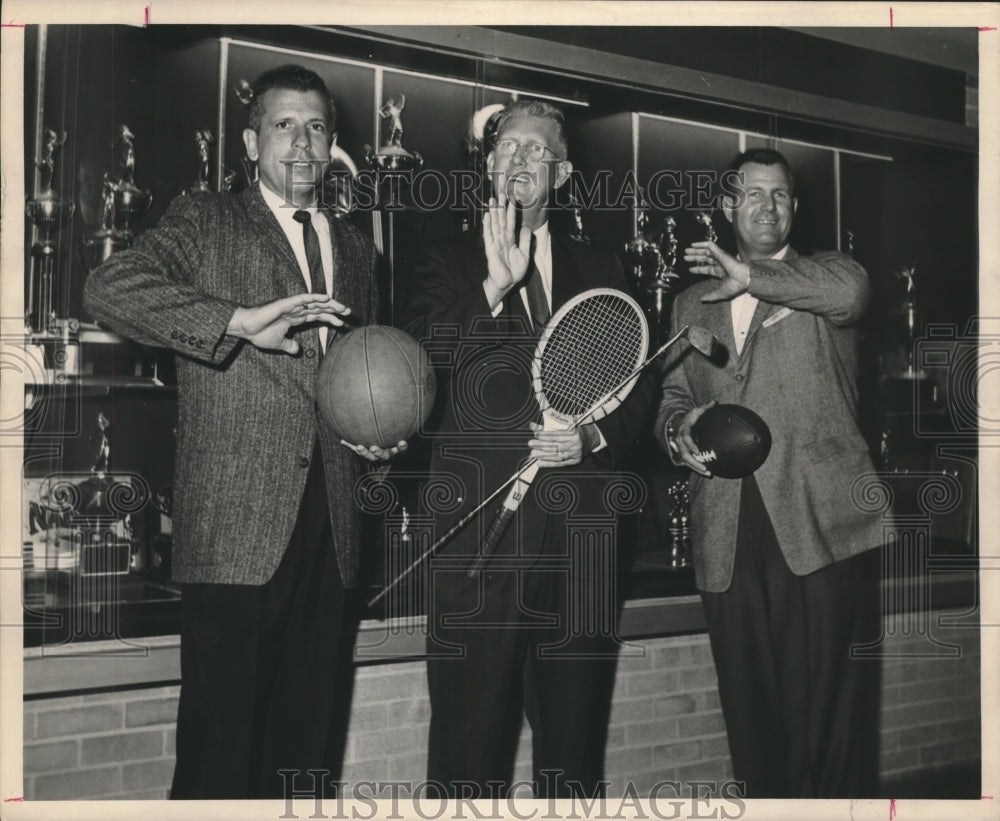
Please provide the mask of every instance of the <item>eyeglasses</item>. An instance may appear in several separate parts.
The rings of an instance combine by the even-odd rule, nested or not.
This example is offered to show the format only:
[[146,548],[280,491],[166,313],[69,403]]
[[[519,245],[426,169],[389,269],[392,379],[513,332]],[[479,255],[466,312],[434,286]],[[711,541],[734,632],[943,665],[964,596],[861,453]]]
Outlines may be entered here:
[[535,162],[541,161],[546,151],[553,155],[556,159],[561,161],[564,158],[560,157],[547,146],[537,143],[522,144],[513,139],[508,138],[497,141],[496,150],[501,157],[512,157],[518,150],[523,149],[525,157],[530,161]]

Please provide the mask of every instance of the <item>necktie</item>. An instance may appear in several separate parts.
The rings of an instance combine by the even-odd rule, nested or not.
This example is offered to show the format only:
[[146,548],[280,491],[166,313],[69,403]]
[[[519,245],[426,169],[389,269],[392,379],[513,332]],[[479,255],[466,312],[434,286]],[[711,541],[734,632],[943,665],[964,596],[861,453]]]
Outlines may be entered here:
[[535,263],[535,254],[537,239],[533,233],[531,240],[529,264],[525,279],[525,286],[529,310],[535,331],[539,333],[551,314],[545,292],[541,274]]
[[318,234],[312,225],[310,213],[305,210],[297,210],[292,217],[302,225],[306,256],[313,292],[327,294],[326,282],[323,267]]

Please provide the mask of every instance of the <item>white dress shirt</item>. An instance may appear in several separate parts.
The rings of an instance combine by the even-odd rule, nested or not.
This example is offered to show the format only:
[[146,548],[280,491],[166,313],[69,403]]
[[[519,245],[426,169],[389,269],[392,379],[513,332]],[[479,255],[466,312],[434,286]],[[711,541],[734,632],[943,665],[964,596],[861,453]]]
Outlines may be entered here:
[[[741,354],[759,300],[748,292],[744,292],[731,300],[731,314],[737,354]],[[773,255],[771,259],[783,260],[790,246],[786,245],[780,251]]]
[[[313,291],[304,241],[302,224],[296,221],[293,216],[297,210],[307,210],[310,214],[311,220],[318,236],[327,294],[332,294],[332,239],[328,222],[324,215],[318,215],[318,210],[315,206],[301,209],[286,203],[282,197],[269,189],[262,183],[260,187],[265,202],[277,219],[291,246],[297,261],[307,289]],[[328,329],[327,325],[319,325],[319,332],[322,348],[326,349]]]
[[[534,262],[543,286],[550,313],[552,308],[552,262],[551,239],[549,230],[547,221],[533,232],[535,239],[535,245]],[[531,322],[531,314],[526,287],[519,287],[520,295],[530,322]],[[491,313],[496,317],[502,312],[504,302],[500,301]]]

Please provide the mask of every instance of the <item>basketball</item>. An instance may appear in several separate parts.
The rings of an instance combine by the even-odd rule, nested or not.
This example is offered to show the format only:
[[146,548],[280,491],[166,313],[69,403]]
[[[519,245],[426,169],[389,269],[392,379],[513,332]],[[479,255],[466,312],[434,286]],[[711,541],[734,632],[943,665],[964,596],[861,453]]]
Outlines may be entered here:
[[355,329],[337,337],[328,347],[317,376],[316,395],[320,416],[341,438],[351,444],[389,448],[412,436],[427,419],[435,399],[436,385],[434,373],[426,354],[415,339],[403,331],[387,326],[371,325]]
[[692,426],[691,434],[700,451],[694,457],[714,475],[724,478],[742,478],[756,471],[766,461],[771,445],[771,432],[762,418],[748,408],[733,404],[720,404],[707,409]]

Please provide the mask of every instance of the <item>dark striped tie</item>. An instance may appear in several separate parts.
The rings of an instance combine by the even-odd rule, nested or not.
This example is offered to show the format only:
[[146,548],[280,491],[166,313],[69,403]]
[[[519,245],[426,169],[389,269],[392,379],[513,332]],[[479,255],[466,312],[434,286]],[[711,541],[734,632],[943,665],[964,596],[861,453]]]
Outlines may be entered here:
[[306,256],[313,292],[327,294],[325,274],[323,268],[318,234],[312,224],[310,213],[305,210],[297,210],[292,217],[302,225]]
[[550,311],[542,280],[542,276],[535,263],[535,254],[537,242],[536,236],[532,233],[528,268],[525,278],[525,287],[530,315],[536,333],[540,332],[550,316]]

